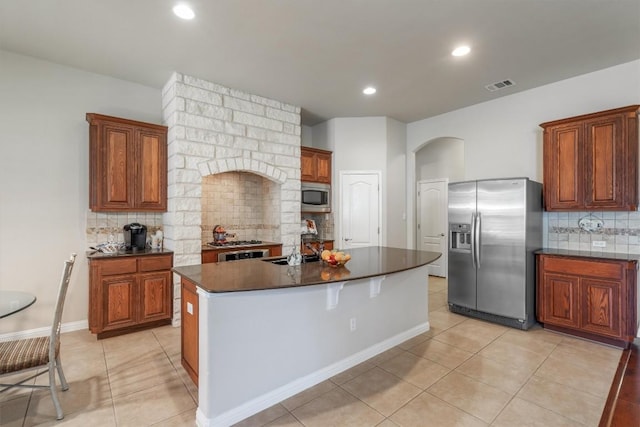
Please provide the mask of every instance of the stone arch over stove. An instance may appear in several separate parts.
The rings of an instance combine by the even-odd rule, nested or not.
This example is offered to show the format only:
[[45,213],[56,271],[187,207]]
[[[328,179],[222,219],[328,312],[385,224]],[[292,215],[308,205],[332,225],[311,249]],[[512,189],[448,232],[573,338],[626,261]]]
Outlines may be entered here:
[[237,157],[215,159],[205,162],[199,163],[198,168],[202,176],[206,176],[215,174],[235,171],[238,172],[250,172],[264,177],[278,184],[283,184],[287,179],[287,173],[282,169],[259,160]]
[[281,227],[281,187],[288,177],[285,171],[261,161],[237,157],[211,160],[203,163],[198,168],[202,175],[201,220],[202,242],[212,241],[212,231],[216,225],[223,225],[228,233],[234,233],[236,240],[260,240],[270,242],[282,242]]

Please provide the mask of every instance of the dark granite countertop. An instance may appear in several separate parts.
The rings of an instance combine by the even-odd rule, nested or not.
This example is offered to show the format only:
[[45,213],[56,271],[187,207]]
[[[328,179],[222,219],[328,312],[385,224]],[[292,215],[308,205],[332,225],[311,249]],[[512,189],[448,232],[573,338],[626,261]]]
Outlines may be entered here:
[[578,257],[596,259],[630,261],[636,261],[640,260],[640,255],[638,254],[617,253],[609,252],[594,252],[559,249],[543,248],[535,251],[536,254],[553,255],[572,257]]
[[146,249],[142,251],[140,250],[132,251],[134,250],[119,251],[115,253],[104,253],[91,250],[86,252],[87,258],[92,259],[116,258],[119,257],[142,256],[153,255],[167,254],[171,254],[174,252],[169,250],[163,249]]
[[423,266],[440,258],[440,253],[388,247],[363,247],[346,251],[351,255],[351,259],[345,266],[336,268],[325,265],[322,261],[305,263],[298,266],[276,265],[264,260],[274,259],[279,257],[193,265],[172,268],[174,272],[190,280],[207,292],[218,293],[257,290],[268,290],[362,279],[395,273]]

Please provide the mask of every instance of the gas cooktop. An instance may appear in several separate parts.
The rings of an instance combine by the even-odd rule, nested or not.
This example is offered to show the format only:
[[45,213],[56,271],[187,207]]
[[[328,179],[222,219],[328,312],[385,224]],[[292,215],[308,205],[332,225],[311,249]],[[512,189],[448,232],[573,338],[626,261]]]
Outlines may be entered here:
[[208,242],[207,246],[218,247],[226,247],[243,246],[260,245],[264,243],[259,240],[240,240],[228,241],[223,241]]

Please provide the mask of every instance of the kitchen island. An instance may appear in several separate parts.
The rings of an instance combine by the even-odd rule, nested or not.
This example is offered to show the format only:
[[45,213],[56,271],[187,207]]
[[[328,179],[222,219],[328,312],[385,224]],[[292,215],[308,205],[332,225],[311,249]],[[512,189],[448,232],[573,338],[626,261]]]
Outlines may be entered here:
[[[183,290],[182,315],[183,354],[192,352],[188,370],[199,386],[199,405],[196,417],[199,426],[227,426],[237,422],[428,330],[428,264],[439,258],[440,253],[383,247],[368,247],[349,250],[352,259],[345,267],[336,268],[327,266],[320,262],[310,262],[296,266],[280,265],[261,259],[177,267],[172,270],[181,277]],[[198,294],[195,299],[185,296],[185,286]],[[195,340],[195,346],[185,342],[185,336]]]

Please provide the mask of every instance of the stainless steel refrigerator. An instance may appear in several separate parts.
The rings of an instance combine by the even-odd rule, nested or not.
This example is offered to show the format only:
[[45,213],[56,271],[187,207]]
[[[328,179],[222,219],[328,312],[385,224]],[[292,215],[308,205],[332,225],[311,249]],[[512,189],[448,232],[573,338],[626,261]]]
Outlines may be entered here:
[[449,184],[448,195],[449,242],[448,265],[448,302],[450,311],[526,330],[535,323],[535,262],[534,251],[542,247],[542,185],[526,178],[469,181]]

